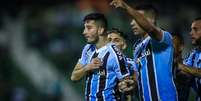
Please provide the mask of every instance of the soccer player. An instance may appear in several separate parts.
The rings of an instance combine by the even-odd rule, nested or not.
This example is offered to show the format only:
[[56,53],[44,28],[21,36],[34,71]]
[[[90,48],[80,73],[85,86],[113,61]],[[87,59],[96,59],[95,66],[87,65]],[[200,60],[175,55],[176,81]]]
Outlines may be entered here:
[[142,41],[137,44],[134,50],[134,61],[138,61],[139,63],[138,69],[139,75],[139,83],[141,96],[140,99],[144,101],[175,101],[177,100],[177,96],[176,89],[174,84],[172,71],[173,59],[173,46],[172,37],[170,33],[159,28],[155,26],[156,20],[156,9],[151,5],[145,5],[137,6],[134,8],[132,8],[122,0],[114,0],[110,3],[117,8],[119,7],[127,11],[133,18],[132,22],[131,23],[132,28],[135,34],[138,34],[142,36]]
[[200,80],[201,76],[201,17],[199,17],[195,19],[194,20],[191,25],[191,29],[190,36],[191,34],[192,44],[197,48],[193,49],[193,50],[187,59],[182,62],[185,64],[178,64],[179,68],[181,71],[189,74],[194,77],[193,85],[192,86],[194,90],[195,90],[197,94],[196,99],[197,101],[201,101],[201,78]]
[[73,71],[71,76],[71,80],[75,81],[79,80],[85,76],[86,76],[85,101],[116,101],[120,99],[117,95],[117,82],[119,81],[123,82],[124,78],[125,80],[130,75],[127,67],[126,66],[125,58],[124,56],[114,44],[108,42],[106,30],[107,30],[107,21],[104,15],[99,13],[92,13],[84,17],[84,28],[83,35],[85,36],[86,40],[88,43],[83,49],[81,57],[77,63]]
[[[124,52],[122,51],[125,50],[127,47],[126,39],[127,37],[123,32],[116,28],[112,28],[112,30],[107,32],[108,34],[108,39],[109,41],[114,43],[120,50],[120,51]],[[135,81],[132,81],[131,80],[130,85],[132,84],[133,86],[135,89],[136,84],[133,84],[132,83],[136,83],[137,81],[137,69],[136,67],[133,59],[127,57],[126,60],[128,64],[128,66],[130,73],[130,78]],[[121,98],[122,96],[122,101],[130,101],[136,99],[136,96],[137,90],[134,91],[124,92],[123,91]],[[135,95],[135,96],[134,96],[129,95],[133,93],[135,93],[134,95]]]

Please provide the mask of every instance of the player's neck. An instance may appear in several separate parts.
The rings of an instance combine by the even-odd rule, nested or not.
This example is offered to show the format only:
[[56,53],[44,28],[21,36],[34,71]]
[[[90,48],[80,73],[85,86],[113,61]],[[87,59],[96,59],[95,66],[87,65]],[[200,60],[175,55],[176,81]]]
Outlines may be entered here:
[[100,35],[99,40],[96,44],[96,48],[98,49],[106,45],[109,41],[108,41],[106,36],[101,36]]

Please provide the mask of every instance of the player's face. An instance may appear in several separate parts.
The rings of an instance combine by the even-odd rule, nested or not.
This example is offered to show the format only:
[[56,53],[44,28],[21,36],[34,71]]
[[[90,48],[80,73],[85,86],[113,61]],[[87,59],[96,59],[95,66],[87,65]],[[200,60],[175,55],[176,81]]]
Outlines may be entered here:
[[143,35],[145,33],[142,28],[138,25],[136,21],[133,19],[130,24],[133,32],[134,32],[134,35]]
[[108,35],[108,40],[111,42],[115,43],[116,46],[121,50],[125,49],[126,48],[126,44],[123,38],[117,33],[112,33]]
[[191,26],[191,30],[190,34],[191,36],[193,46],[194,45],[201,45],[201,20],[197,20],[199,21],[194,21]]
[[86,39],[87,42],[91,44],[93,44],[97,43],[99,38],[98,35],[98,27],[95,22],[94,20],[88,20],[86,21],[85,21],[84,25],[84,29],[83,34]]
[[[142,36],[146,35],[146,32],[139,26],[137,22],[133,19],[130,24],[134,33],[134,35],[144,35]],[[138,10],[138,12],[142,14],[143,16],[144,14],[144,16],[150,23],[154,24],[155,20],[152,16],[151,18],[150,15],[144,13],[146,12],[142,10]]]
[[[145,32],[133,18],[130,24],[132,28],[132,30],[134,33],[134,35],[145,35]],[[145,12],[141,10],[138,10],[138,12],[144,15]]]

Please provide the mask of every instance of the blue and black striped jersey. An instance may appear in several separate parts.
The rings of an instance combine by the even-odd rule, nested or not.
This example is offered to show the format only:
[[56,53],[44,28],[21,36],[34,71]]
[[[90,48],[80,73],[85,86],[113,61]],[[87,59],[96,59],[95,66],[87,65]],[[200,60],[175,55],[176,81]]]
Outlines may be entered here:
[[173,61],[173,47],[172,38],[169,32],[163,31],[163,37],[161,41],[157,41],[153,39],[149,36],[136,45],[135,49],[134,50],[134,60],[138,63],[137,67],[139,74],[139,83],[138,81],[140,92],[141,97],[140,95],[141,100],[146,101],[176,101],[177,97],[176,88],[173,81],[172,67]]
[[[184,64],[191,67],[201,68],[201,51],[198,49],[194,49],[194,51],[193,49],[191,53],[183,62]],[[196,98],[197,101],[200,101],[201,99],[201,79],[199,77],[195,77],[192,83],[192,86],[193,88],[198,94]]]
[[103,63],[103,64],[99,69],[91,71],[92,72],[87,73],[86,81],[85,96],[85,100],[90,101],[116,101],[117,99],[117,91],[116,93],[117,82],[127,76],[129,76],[129,72],[127,67],[127,63],[124,56],[117,48],[114,44],[110,43],[108,43],[108,44],[101,48],[97,50],[95,46],[96,45],[93,45],[87,44],[84,48],[82,52],[82,55],[79,61],[82,65],[86,65],[90,63],[93,58],[97,57],[101,59]]

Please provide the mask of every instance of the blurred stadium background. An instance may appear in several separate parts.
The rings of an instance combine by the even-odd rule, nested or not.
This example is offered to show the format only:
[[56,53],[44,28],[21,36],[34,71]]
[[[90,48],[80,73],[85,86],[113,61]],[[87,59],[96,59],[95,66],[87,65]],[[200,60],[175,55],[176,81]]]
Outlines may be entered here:
[[[80,82],[76,83],[70,81],[70,76],[75,64],[80,56],[82,47],[86,44],[82,35],[83,25],[82,18],[88,13],[97,11],[105,14],[109,22],[109,28],[116,27],[124,31],[129,37],[129,47],[126,52],[130,56],[132,56],[132,45],[136,38],[132,34],[131,29],[129,26],[130,18],[124,11],[111,8],[109,5],[110,0],[1,0],[0,6],[0,101],[82,101],[84,93],[84,79]],[[201,0],[127,0],[131,6],[141,2],[148,2],[154,4],[159,10],[159,16],[158,25],[162,28],[174,33],[179,33],[184,37],[186,46],[185,44],[184,56],[191,48],[189,33],[192,19],[200,15],[201,11]]]

